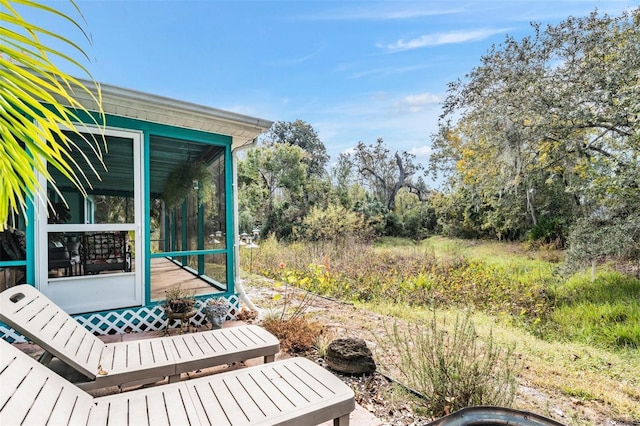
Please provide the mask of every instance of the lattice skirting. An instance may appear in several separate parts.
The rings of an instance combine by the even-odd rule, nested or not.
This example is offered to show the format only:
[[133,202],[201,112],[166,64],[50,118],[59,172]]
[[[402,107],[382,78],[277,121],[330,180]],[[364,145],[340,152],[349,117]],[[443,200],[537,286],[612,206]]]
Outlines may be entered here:
[[[95,335],[103,335],[160,330],[167,328],[167,320],[161,305],[156,305],[95,313],[72,316],[81,324]],[[206,319],[202,310],[210,299],[217,300],[226,300],[228,309],[226,319],[231,320],[236,319],[239,305],[238,296],[234,294],[230,296],[196,300],[197,312],[190,320],[191,326],[201,326],[206,324]],[[27,341],[23,336],[5,324],[0,323],[0,336],[11,343]],[[179,320],[174,320],[173,324],[169,324],[169,328],[179,326]]]

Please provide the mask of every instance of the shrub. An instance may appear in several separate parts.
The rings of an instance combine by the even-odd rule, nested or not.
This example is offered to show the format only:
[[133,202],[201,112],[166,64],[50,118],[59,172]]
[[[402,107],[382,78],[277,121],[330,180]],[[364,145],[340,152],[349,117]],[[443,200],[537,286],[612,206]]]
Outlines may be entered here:
[[285,284],[284,295],[277,294],[274,299],[278,300],[282,299],[283,303],[280,310],[273,311],[262,320],[261,326],[276,336],[280,341],[281,349],[286,352],[294,353],[310,351],[317,343],[319,335],[323,332],[323,325],[317,321],[311,320],[305,315],[307,310],[317,296],[309,291],[303,290],[295,290],[293,286],[305,288],[308,284],[309,279],[303,278],[299,281],[294,271],[287,269],[285,263],[280,263],[279,267],[281,271],[281,282],[277,282],[276,287]]
[[279,316],[274,316],[263,319],[261,326],[274,335],[280,340],[281,350],[290,353],[306,352],[313,348],[318,342],[318,338],[321,334],[323,330],[323,326],[319,322],[308,319],[306,316],[300,316],[288,318],[283,318]]
[[441,416],[468,406],[483,405],[509,406],[513,403],[517,389],[517,375],[519,368],[519,362],[513,347],[506,349],[496,346],[492,336],[485,339],[478,337],[469,315],[457,316],[451,330],[447,330],[446,320],[438,321],[434,312],[433,317],[425,323],[415,322],[403,331],[396,321],[387,333],[391,342],[381,342],[381,346],[388,344],[398,354],[396,367],[404,383],[429,399],[428,405],[432,415]]

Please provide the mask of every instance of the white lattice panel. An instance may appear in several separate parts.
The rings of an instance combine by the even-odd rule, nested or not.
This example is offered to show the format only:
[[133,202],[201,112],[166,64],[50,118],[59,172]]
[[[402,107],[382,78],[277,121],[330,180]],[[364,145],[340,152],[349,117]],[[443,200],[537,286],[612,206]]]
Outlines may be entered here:
[[22,335],[18,333],[10,327],[0,322],[0,334],[3,339],[11,343],[20,342],[18,343],[26,342],[26,339]]
[[[133,308],[123,310],[73,316],[76,320],[95,335],[117,334],[158,330],[164,330],[167,326],[167,320],[164,315],[164,311],[161,305],[156,305],[147,307]],[[24,337],[7,325],[0,323],[0,334],[2,338],[10,342],[22,342],[26,341]],[[206,305],[208,299],[196,300],[197,312],[190,320],[191,326],[202,326],[207,321],[201,309]],[[226,298],[217,298],[213,300],[224,299],[229,307],[226,319],[235,319],[239,302],[237,295],[231,295]],[[171,327],[178,325],[177,319]]]

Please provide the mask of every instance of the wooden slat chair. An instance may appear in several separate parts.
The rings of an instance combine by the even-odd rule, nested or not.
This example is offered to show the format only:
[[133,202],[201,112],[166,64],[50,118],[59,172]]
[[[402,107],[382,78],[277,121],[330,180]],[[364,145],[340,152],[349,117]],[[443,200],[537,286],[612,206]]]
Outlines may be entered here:
[[135,390],[128,392],[94,398],[82,390],[7,342],[3,340],[0,344],[0,425],[11,425],[141,425],[316,425],[333,419],[334,426],[348,426],[350,413],[355,409],[354,393],[350,387],[322,367],[305,358],[293,358],[185,381]]
[[255,325],[240,326],[189,334],[113,343],[104,343],[66,313],[31,285],[20,285],[9,288],[0,294],[0,320],[43,348],[46,352],[42,360],[46,365],[53,355],[89,379],[77,385],[85,389],[98,389],[103,387],[150,383],[169,377],[170,382],[179,380],[182,373],[264,356],[264,362],[272,362],[279,350],[279,342],[277,338],[262,328]]

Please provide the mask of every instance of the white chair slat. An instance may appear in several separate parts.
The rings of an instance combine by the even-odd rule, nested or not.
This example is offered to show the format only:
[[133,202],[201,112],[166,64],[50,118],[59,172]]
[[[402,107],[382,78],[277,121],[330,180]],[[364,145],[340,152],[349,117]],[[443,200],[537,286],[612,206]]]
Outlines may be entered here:
[[175,360],[171,352],[164,347],[163,342],[155,339],[143,339],[143,340],[120,342],[106,345],[103,357],[105,360],[103,367],[113,374],[117,374],[143,368],[153,368],[154,366],[169,365],[173,365]]
[[227,347],[221,341],[219,337],[220,333],[199,333],[198,339],[203,339],[198,341],[199,346],[207,353],[210,354],[222,353],[227,351]]
[[160,386],[152,388],[145,388],[143,392],[129,392],[98,398],[96,406],[89,419],[89,424],[96,422],[103,422],[107,415],[109,424],[150,425],[190,425],[200,424],[188,391],[182,382],[168,386]]
[[[66,424],[71,416],[71,406],[76,411],[75,418],[86,423],[86,416],[92,404],[92,397],[81,390],[11,345],[3,345],[0,355],[0,363],[3,367],[0,376],[0,393],[4,399],[0,416],[0,424],[13,424],[17,418],[23,424]],[[14,420],[5,422],[3,418]]]
[[187,334],[172,336],[170,341],[173,352],[175,358],[181,361],[194,359],[211,352],[211,348],[200,334],[203,333],[190,333],[192,334]]
[[300,382],[290,374],[291,373],[280,364],[271,369],[264,370],[264,374],[269,383],[274,389],[264,389],[268,394],[276,396],[279,404],[284,404],[286,410],[291,408],[286,405],[290,403],[295,407],[303,406],[310,401],[317,399],[317,395],[309,395],[309,390],[305,384]]
[[[217,388],[232,395],[244,414],[249,418],[251,422],[258,422],[275,414],[279,414],[282,409],[272,400],[275,398],[269,398],[264,390],[257,386],[252,374],[247,372],[249,374],[239,374],[235,377],[231,377],[224,380],[224,387]],[[256,375],[261,376],[258,372]]]
[[175,375],[176,365],[170,350],[161,339],[144,339],[144,340],[110,343],[105,345],[100,362],[103,375],[97,375],[95,382],[95,388],[119,385],[141,381],[147,381],[148,379],[159,380],[164,377]]
[[[241,406],[239,406],[237,400],[226,389],[222,380],[216,380],[210,383],[198,383],[197,387],[199,391],[196,391],[191,383],[186,382],[192,396],[202,394],[203,399],[193,399],[200,402],[198,406],[199,416],[202,419],[201,413],[206,413],[205,417],[215,425],[219,422],[222,424],[226,421],[230,424],[245,424],[249,422],[248,414],[243,411]],[[211,403],[208,401],[217,401]]]
[[[265,330],[260,340],[256,343],[246,338],[241,329],[254,329],[262,330],[259,326],[249,325],[250,326],[232,327],[206,332],[173,336],[167,339],[177,361],[176,368],[178,373],[186,372],[209,367],[213,365],[221,365],[277,353],[279,349],[279,340]],[[255,333],[248,334],[253,338]]]
[[248,345],[253,345],[264,344],[272,342],[273,335],[265,329],[261,327],[251,325],[246,327],[237,327],[229,330],[239,334],[241,336],[243,336],[239,338]]
[[220,388],[217,386],[203,385],[197,386],[193,386],[189,388],[190,393],[194,402],[196,412],[202,424],[206,424],[220,426],[227,426],[232,424],[230,419],[238,420],[240,418],[238,417],[229,418],[228,415],[216,394],[216,390]]
[[[334,418],[334,424],[348,424],[348,416],[355,406],[353,391],[339,379],[308,359],[296,358],[222,373],[182,382],[141,389],[108,396],[93,398],[13,346],[2,341],[0,351],[0,397],[5,401],[0,406],[0,424],[61,424],[104,425],[108,424],[151,425],[203,424],[218,425],[230,424],[279,425],[318,424]],[[321,390],[309,392],[315,385]]]
[[[264,364],[257,367],[230,371],[207,377],[206,380],[199,379],[182,382],[188,387],[194,401],[198,415],[203,423],[224,424],[225,419],[231,419],[233,424],[249,424],[274,425],[318,424],[330,419],[342,418],[344,422],[354,407],[353,391],[334,375],[311,361],[302,357],[278,362]],[[317,386],[317,382],[323,382],[322,389],[316,392],[310,387]],[[309,384],[303,382],[309,375],[318,378]]]
[[89,378],[94,378],[97,371],[97,360],[105,344],[33,287],[29,285],[18,285],[10,288],[0,293],[0,320],[8,324],[45,349]]

